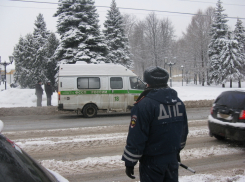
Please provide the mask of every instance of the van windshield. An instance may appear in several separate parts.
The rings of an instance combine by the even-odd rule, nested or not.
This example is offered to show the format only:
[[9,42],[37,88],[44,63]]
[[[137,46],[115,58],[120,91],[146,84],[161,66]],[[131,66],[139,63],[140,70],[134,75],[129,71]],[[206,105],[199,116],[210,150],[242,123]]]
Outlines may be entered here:
[[130,84],[132,89],[135,89],[144,90],[146,86],[139,78],[135,77],[130,77]]

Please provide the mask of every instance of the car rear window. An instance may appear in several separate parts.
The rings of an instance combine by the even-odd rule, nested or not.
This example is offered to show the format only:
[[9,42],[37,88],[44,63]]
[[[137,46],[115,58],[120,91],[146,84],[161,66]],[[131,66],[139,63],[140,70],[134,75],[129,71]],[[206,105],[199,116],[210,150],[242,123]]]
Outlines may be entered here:
[[215,101],[216,104],[219,105],[227,106],[227,107],[235,109],[245,109],[245,92],[233,91],[226,91],[228,92],[223,92],[219,95]]

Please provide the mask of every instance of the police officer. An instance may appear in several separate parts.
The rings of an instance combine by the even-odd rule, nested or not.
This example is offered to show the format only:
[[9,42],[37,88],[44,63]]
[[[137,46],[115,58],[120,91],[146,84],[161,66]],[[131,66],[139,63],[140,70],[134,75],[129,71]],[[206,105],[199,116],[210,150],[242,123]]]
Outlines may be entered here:
[[184,148],[187,139],[188,129],[187,117],[185,107],[182,101],[178,97],[176,91],[168,87],[167,83],[168,81],[169,75],[166,70],[159,67],[148,67],[144,73],[144,80],[147,84],[147,88],[141,94],[131,111],[131,120],[126,144],[122,158],[125,163],[127,176],[133,179],[135,178],[134,173],[134,166],[139,162],[140,182],[178,182],[178,159],[180,150]]

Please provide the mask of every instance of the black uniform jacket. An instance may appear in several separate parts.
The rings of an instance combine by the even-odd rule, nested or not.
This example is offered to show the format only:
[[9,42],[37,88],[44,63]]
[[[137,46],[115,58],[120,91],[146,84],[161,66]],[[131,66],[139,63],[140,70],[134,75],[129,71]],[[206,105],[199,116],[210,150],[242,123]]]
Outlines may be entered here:
[[183,103],[178,97],[176,91],[170,88],[160,88],[158,89],[153,89],[144,97],[137,103],[134,106],[131,111],[131,120],[128,134],[127,141],[122,158],[126,166],[132,166],[136,165],[137,161],[143,156],[152,156],[176,153],[183,149],[185,145],[188,133],[188,127],[186,111],[185,107]]

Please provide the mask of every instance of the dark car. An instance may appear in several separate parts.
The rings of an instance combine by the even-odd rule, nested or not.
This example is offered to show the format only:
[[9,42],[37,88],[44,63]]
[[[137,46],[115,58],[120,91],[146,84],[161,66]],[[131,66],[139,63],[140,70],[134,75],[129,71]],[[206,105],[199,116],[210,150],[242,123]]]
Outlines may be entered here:
[[211,110],[211,115],[209,115],[208,120],[208,125],[210,133],[210,136],[214,136],[216,138],[220,140],[224,139],[228,139],[238,141],[245,141],[245,91],[225,91],[220,94],[216,99]]
[[24,151],[13,142],[1,134],[1,132],[3,125],[2,121],[0,120],[0,182],[56,182],[67,181],[66,179],[56,173],[52,174],[51,171],[48,170],[32,158]]

